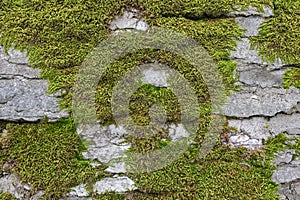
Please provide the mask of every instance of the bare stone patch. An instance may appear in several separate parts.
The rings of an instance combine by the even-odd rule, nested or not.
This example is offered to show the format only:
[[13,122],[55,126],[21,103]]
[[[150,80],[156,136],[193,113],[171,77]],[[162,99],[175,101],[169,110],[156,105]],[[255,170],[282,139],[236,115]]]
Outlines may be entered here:
[[58,108],[58,94],[48,95],[48,84],[46,80],[39,79],[39,70],[29,67],[27,58],[24,53],[14,50],[9,50],[7,55],[4,51],[2,46],[0,46],[0,68],[0,120],[13,121],[22,121],[34,122],[43,119],[44,117],[48,117],[50,121],[56,121],[60,118],[68,117],[69,115],[67,112]]

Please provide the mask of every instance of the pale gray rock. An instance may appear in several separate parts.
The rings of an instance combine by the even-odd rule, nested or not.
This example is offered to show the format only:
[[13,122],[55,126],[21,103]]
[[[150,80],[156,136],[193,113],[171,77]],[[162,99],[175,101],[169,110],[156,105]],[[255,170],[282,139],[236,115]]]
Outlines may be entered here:
[[130,144],[123,142],[125,141],[123,137],[128,134],[126,130],[121,126],[111,125],[106,127],[102,127],[98,124],[94,125],[79,125],[77,128],[77,132],[81,137],[81,138],[90,143],[87,148],[88,152],[83,152],[83,156],[88,159],[97,160],[103,163],[107,164],[115,161],[124,157],[124,152],[130,148]]
[[[228,120],[228,125],[237,128],[238,132],[236,133],[232,133],[229,142],[234,146],[244,146],[250,148],[250,149],[263,147],[263,140],[268,140],[268,138],[272,137],[280,133],[285,133],[289,134],[292,129],[293,133],[297,132],[300,136],[300,123],[296,123],[300,121],[300,113],[295,113],[290,115],[283,114],[279,114],[269,119],[262,117],[256,116],[258,117],[254,117],[247,119],[232,119]],[[246,136],[249,137],[248,141]]]
[[40,190],[38,191],[37,192],[37,193],[30,197],[30,200],[38,200],[42,199],[44,194],[45,194],[45,192],[41,190]]
[[172,141],[179,141],[185,138],[188,138],[190,135],[185,129],[183,125],[182,124],[174,125],[176,124],[171,124],[169,127],[169,137],[170,137]]
[[25,65],[29,63],[28,59],[26,55],[26,51],[20,52],[22,51],[11,49],[9,49],[8,52],[8,60],[10,63],[14,63],[18,64]]
[[34,122],[47,117],[51,122],[56,121],[60,118],[68,117],[70,115],[64,110],[60,110],[58,101],[60,96],[56,94],[48,95],[48,82],[45,80],[39,79],[39,75],[40,71],[38,69],[34,69],[28,66],[28,60],[24,52],[10,49],[7,56],[4,51],[2,46],[0,46],[0,120],[13,121],[23,121]]
[[239,22],[240,27],[246,29],[245,32],[245,36],[248,37],[253,36],[257,36],[259,32],[259,27],[260,25],[265,19],[261,17],[246,17],[248,18],[242,17],[239,17],[235,18],[235,20],[238,24]]
[[9,175],[5,175],[0,178],[0,193],[8,193],[10,194],[17,199],[22,200],[26,199],[33,200],[40,200],[44,194],[44,191],[41,190],[37,191],[34,195],[30,194],[31,186],[28,184],[22,184],[20,180],[17,175],[13,174],[7,174]]
[[293,187],[295,192],[295,196],[296,198],[294,199],[300,199],[300,182],[298,183],[292,184],[292,188]]
[[102,180],[97,182],[94,187],[94,192],[96,192],[98,194],[113,191],[120,193],[132,190],[135,190],[136,188],[133,181],[127,177],[117,177],[115,178],[105,178]]
[[144,31],[148,29],[149,25],[145,22],[144,22],[143,18],[140,18],[140,15],[137,10],[133,10],[129,11],[125,10],[123,14],[123,15],[116,19],[112,20],[111,25],[108,27],[112,30],[123,29],[133,29],[140,30]]
[[71,188],[71,192],[68,194],[71,196],[84,197],[88,197],[89,195],[89,194],[85,188],[86,186],[85,184],[81,184],[75,187]]
[[169,75],[168,74],[165,70],[161,69],[156,69],[153,67],[152,67],[148,69],[143,71],[143,76],[142,80],[144,83],[145,84],[151,84],[157,87],[168,87],[167,79]]
[[258,16],[266,18],[269,17],[273,16],[273,11],[272,9],[268,7],[264,7],[263,10],[263,12],[259,12],[259,9],[255,7],[249,6],[248,9],[237,8],[236,11],[229,13],[228,16],[233,17],[243,17]]
[[242,83],[249,86],[255,86],[263,88],[269,87],[268,88],[274,87],[275,88],[279,88],[282,86],[282,82],[283,82],[282,78],[284,74],[285,70],[283,70],[272,72],[267,71],[263,69],[252,69],[254,70],[242,71],[240,72],[238,81]]
[[[99,148],[95,147],[89,147],[88,150],[92,157],[86,157],[89,158],[96,159],[101,162],[104,163],[108,163],[120,159],[124,156],[124,152],[128,150],[130,147],[130,145],[120,145],[122,146],[114,145],[110,145],[103,147]],[[87,154],[83,154],[84,156]]]
[[15,198],[19,199],[23,199],[29,196],[28,195],[27,193],[26,195],[26,191],[23,186],[20,182],[19,178],[15,175],[9,175],[0,178],[0,192],[5,193],[9,193],[15,197]]
[[40,70],[38,69],[34,69],[26,65],[21,65],[9,63],[9,62],[4,60],[0,60],[0,80],[3,79],[12,79],[15,77],[21,77],[29,79],[38,79],[39,77]]
[[262,59],[259,55],[257,51],[258,50],[254,48],[252,49],[251,47],[249,38],[241,38],[241,39],[237,41],[237,46],[235,51],[231,51],[231,55],[230,58],[234,59],[240,63],[242,64],[251,65],[255,65],[255,64],[259,66],[269,67],[271,69],[277,69],[283,66],[282,65],[282,64],[280,60],[279,60],[274,63],[270,64],[263,60]]
[[109,166],[106,170],[105,168],[105,172],[107,172],[113,174],[118,173],[116,174],[126,173],[126,164],[123,162],[118,162],[116,163],[111,166]]
[[272,174],[272,178],[275,182],[280,183],[287,183],[300,179],[300,166],[294,167],[286,166],[282,166],[275,170],[275,171],[273,175]]
[[299,200],[300,198],[300,182],[296,182],[296,183],[285,184],[281,186],[281,187],[278,192],[278,193],[282,198],[284,200]]
[[300,90],[293,88],[286,90],[282,88],[271,88],[249,87],[242,87],[238,93],[234,93],[229,99],[228,103],[222,106],[225,116],[247,118],[253,116],[262,116],[271,117],[279,113],[286,113],[296,105],[300,100]]
[[293,160],[288,164],[291,166],[300,166],[300,158],[298,157],[296,157],[297,158],[293,158],[295,159]]
[[[250,8],[246,11],[230,13],[230,16],[236,17],[235,20],[241,27],[245,29],[245,34],[239,41],[235,51],[231,51],[231,58],[238,63],[235,74],[238,79],[238,84],[241,85],[239,92],[233,92],[232,96],[228,98],[228,102],[223,107],[223,113],[229,118],[228,125],[236,128],[238,132],[229,134],[229,141],[224,143],[234,147],[242,146],[250,149],[263,148],[263,141],[275,136],[280,133],[284,133],[291,138],[295,136],[300,138],[300,90],[292,87],[288,91],[282,87],[283,77],[285,72],[290,69],[288,65],[284,65],[280,59],[271,64],[264,61],[259,55],[256,48],[251,48],[249,37],[258,35],[260,24],[268,17],[273,15],[272,10],[265,7],[265,13],[258,13],[256,8]],[[300,199],[299,195],[300,185],[299,187],[300,173],[300,162],[298,157],[295,158],[295,150],[288,149],[277,153],[278,154],[273,161],[279,168],[275,170],[272,179],[280,185],[278,193],[281,200],[296,200]]]
[[1,61],[4,60],[8,61],[9,57],[9,55],[5,52],[4,47],[0,45],[0,59]]
[[294,155],[296,154],[295,150],[291,149],[288,149],[281,151],[277,153],[277,155],[273,161],[277,166],[279,165],[286,164],[290,163],[292,160]]

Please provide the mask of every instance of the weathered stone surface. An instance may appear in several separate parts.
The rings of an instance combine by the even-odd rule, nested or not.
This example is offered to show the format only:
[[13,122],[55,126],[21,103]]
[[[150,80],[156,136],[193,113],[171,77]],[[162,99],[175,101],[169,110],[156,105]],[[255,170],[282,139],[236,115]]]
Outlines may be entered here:
[[300,199],[300,182],[295,182],[297,183],[286,184],[279,189],[278,193],[282,196],[282,200],[296,200]]
[[126,177],[119,177],[115,178],[105,178],[102,180],[97,182],[94,187],[94,192],[98,193],[99,194],[111,191],[114,191],[119,193],[128,191],[136,189],[135,185],[134,187],[134,182],[130,179]]
[[272,179],[278,183],[287,183],[300,179],[300,166],[296,167],[285,166],[281,166],[276,170],[275,171],[272,177]]
[[278,152],[276,157],[273,161],[277,166],[287,164],[291,162],[293,158],[293,156],[296,154],[295,150],[291,149],[288,149]]
[[47,95],[48,88],[48,84],[46,80],[39,79],[39,70],[28,67],[28,61],[24,53],[14,50],[9,50],[7,56],[4,52],[3,47],[0,46],[0,54],[3,53],[0,57],[0,120],[13,121],[18,121],[22,120],[32,122],[43,119],[44,117],[48,117],[50,121],[55,121],[61,118],[70,116],[66,111],[60,111],[58,107],[58,99],[57,95]]
[[286,90],[282,88],[271,88],[249,87],[242,87],[238,93],[234,93],[230,98],[229,102],[223,107],[223,111],[226,116],[247,118],[253,116],[264,116],[269,117],[274,116],[279,113],[288,113],[300,100],[300,90],[293,88]]
[[8,60],[10,63],[14,63],[18,64],[25,65],[29,63],[28,60],[27,56],[26,55],[26,51],[22,52],[18,51],[19,50],[9,49],[8,52]]
[[47,95],[47,82],[38,79],[34,80],[21,79],[15,78],[17,79],[4,80],[0,80],[0,119],[11,121],[25,120],[26,121],[37,121],[41,119],[46,116],[51,120],[54,121],[60,118],[68,116],[68,113],[59,110],[57,98],[53,97]]
[[235,21],[239,23],[240,27],[246,29],[245,34],[246,37],[253,36],[257,36],[259,31],[259,26],[265,19],[261,17],[252,16],[250,17],[246,17],[248,18],[243,17],[239,17],[235,18]]
[[[244,146],[251,149],[263,146],[261,142],[283,131],[290,136],[300,136],[300,108],[299,90],[292,88],[287,91],[281,87],[283,73],[288,69],[279,61],[270,65],[262,60],[255,49],[250,49],[249,37],[257,35],[259,31],[259,25],[268,17],[273,15],[271,8],[265,8],[262,14],[255,8],[251,7],[247,10],[230,13],[245,31],[245,36],[238,42],[237,51],[232,52],[231,58],[238,62],[236,74],[239,75],[239,83],[244,84],[239,92],[233,94],[228,103],[224,108],[224,113],[230,118],[229,126],[236,126],[239,132],[230,134],[229,143],[235,146]],[[30,68],[25,54],[11,49],[7,55],[0,46],[0,119],[15,121],[19,120],[36,121],[46,116],[54,121],[69,114],[58,110],[57,95],[47,95],[47,82],[39,79],[39,70]],[[124,128],[112,125],[107,127],[91,126],[84,129],[78,128],[78,133],[83,139],[92,142],[84,156],[89,159],[111,164],[105,171],[110,173],[115,177],[102,179],[94,185],[94,192],[101,194],[108,191],[124,192],[136,189],[134,182],[127,177],[118,177],[118,174],[126,173],[125,163],[118,161],[130,146],[123,138],[127,133]],[[293,158],[295,150],[284,150],[274,159],[274,163],[280,166],[275,172],[272,178],[282,185],[278,193],[282,195],[282,199],[300,199],[300,163],[299,158]],[[140,17],[136,10],[125,11],[123,15],[117,19],[113,20],[110,26],[111,30],[128,29],[146,30],[148,26]],[[28,198],[27,194],[30,189],[29,185],[22,185],[14,175],[7,175],[0,178],[0,191],[11,193],[19,199]],[[160,87],[167,87],[166,81],[167,75],[160,71],[151,70],[145,72],[144,81]],[[83,184],[73,188],[66,199],[85,199],[89,195]],[[178,140],[188,136],[180,126],[174,126],[169,128],[171,140]],[[42,190],[29,199],[41,199],[44,193]],[[100,164],[94,163],[95,167]]]
[[123,162],[118,162],[116,163],[111,166],[109,166],[106,170],[105,168],[105,172],[107,172],[113,174],[118,173],[116,174],[126,173],[126,164]]
[[123,14],[123,15],[118,18],[113,20],[109,28],[112,30],[123,29],[133,29],[145,31],[148,27],[148,24],[144,22],[143,18],[139,18],[139,13],[135,10],[127,11],[125,10]]
[[114,125],[111,125],[107,127],[100,127],[98,124],[93,126],[87,126],[84,128],[77,128],[77,133],[79,133],[83,139],[92,143],[88,147],[88,151],[82,154],[88,159],[96,159],[101,162],[107,164],[112,161],[114,161],[123,157],[125,152],[131,145],[127,143],[123,143],[124,139],[121,138],[127,134],[126,130],[122,126],[118,127]]
[[[229,15],[234,17],[241,27],[246,29],[245,34],[238,42],[236,50],[231,53],[231,58],[238,63],[235,74],[238,79],[238,84],[242,84],[240,91],[236,92],[230,97],[227,104],[223,106],[224,115],[229,118],[228,125],[237,128],[237,133],[230,133],[228,144],[234,147],[243,146],[250,149],[259,148],[263,146],[263,141],[280,133],[284,133],[289,137],[300,136],[300,90],[292,87],[288,91],[282,87],[284,72],[290,68],[279,60],[271,64],[264,61],[259,55],[256,49],[251,49],[249,37],[258,35],[260,25],[265,19],[273,14],[271,10],[266,8],[264,14],[258,14],[254,8],[250,8],[246,12],[232,13]],[[273,174],[272,179],[281,185],[278,192],[281,200],[298,200],[300,187],[300,162],[298,157],[295,158],[295,150],[285,150],[278,153],[277,157],[272,161],[279,167]]]
[[9,175],[0,178],[0,191],[3,193],[8,193],[12,194],[18,199],[24,199],[26,196],[26,192],[23,186],[22,184],[21,186],[20,180],[14,175]]
[[268,87],[269,88],[273,87],[276,88],[280,88],[282,84],[283,81],[282,78],[285,72],[285,70],[280,70],[272,72],[267,71],[263,69],[252,69],[254,70],[240,71],[239,76],[239,82],[249,86],[254,86],[264,88]]
[[30,200],[38,200],[42,199],[44,194],[45,194],[45,192],[40,190],[41,191],[36,191],[38,192],[34,195],[30,197]]
[[170,137],[172,141],[179,141],[185,138],[188,138],[190,135],[185,129],[183,125],[182,124],[174,125],[176,124],[171,124],[169,127],[169,137]]
[[[232,51],[230,57],[233,59],[235,59],[242,63],[246,64],[250,64],[254,65],[255,64],[261,66],[271,66],[271,68],[277,68],[283,65],[282,64],[280,61],[279,61],[275,63],[271,64],[268,63],[262,60],[262,59],[259,55],[256,49],[251,49],[251,47],[250,42],[248,38],[241,38],[241,40],[237,41],[237,44],[236,51]],[[249,30],[248,33],[249,35]]]
[[39,77],[40,70],[36,69],[34,69],[26,65],[21,65],[9,63],[8,61],[4,60],[0,60],[0,79],[11,79],[15,78],[38,79]]
[[8,174],[3,176],[0,178],[0,193],[9,193],[17,199],[23,200],[24,199],[37,200],[41,199],[44,193],[44,191],[37,191],[36,193],[32,195],[30,189],[31,191],[31,186],[27,184],[21,184],[21,182],[20,180],[16,175],[12,174]]
[[263,12],[260,12],[258,8],[250,6],[246,9],[243,9],[239,8],[235,11],[228,14],[228,16],[233,17],[241,17],[257,16],[265,18],[273,16],[273,10],[271,8],[267,7],[266,6],[263,10]]
[[71,192],[68,194],[71,196],[85,197],[89,196],[89,194],[85,188],[87,186],[84,184],[79,184],[81,185],[71,188]]
[[157,87],[168,87],[167,79],[169,75],[168,74],[165,70],[161,69],[156,69],[153,67],[152,67],[147,70],[143,71],[143,76],[142,80],[144,83],[145,84],[151,84]]

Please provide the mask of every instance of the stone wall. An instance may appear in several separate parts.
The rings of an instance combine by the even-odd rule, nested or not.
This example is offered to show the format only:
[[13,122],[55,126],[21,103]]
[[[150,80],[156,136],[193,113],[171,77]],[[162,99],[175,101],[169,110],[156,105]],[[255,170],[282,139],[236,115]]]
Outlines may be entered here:
[[[243,146],[253,149],[262,147],[263,141],[282,132],[291,137],[296,136],[300,137],[300,125],[299,121],[300,115],[300,90],[295,88],[287,90],[282,87],[282,78],[285,71],[290,69],[289,65],[285,65],[279,62],[271,64],[262,61],[256,50],[250,50],[249,37],[257,35],[259,26],[264,20],[272,15],[272,11],[266,8],[264,13],[259,13],[252,7],[246,12],[231,13],[228,17],[234,17],[241,27],[246,29],[244,37],[238,42],[237,50],[231,53],[231,58],[238,63],[235,75],[239,77],[237,83],[242,85],[239,92],[234,92],[229,98],[227,104],[223,106],[224,113],[228,120],[230,126],[236,127],[238,131],[230,134],[229,140],[223,142],[234,147]],[[30,67],[24,53],[13,50],[9,50],[7,55],[2,47],[0,47],[0,120],[34,122],[41,120],[46,116],[51,122],[70,115],[66,112],[58,109],[58,101],[60,94],[47,94],[47,81],[39,78],[39,70]],[[286,199],[293,200],[300,199],[300,161],[294,150],[287,150],[279,152],[274,162],[278,167],[273,176],[273,180],[281,185],[279,192],[282,196],[282,200]],[[93,131],[109,132],[110,138],[101,138],[102,140],[96,142],[99,146],[92,146],[84,154],[85,158],[94,159],[106,163],[119,156],[130,146],[121,144],[120,136],[125,134],[123,129],[112,126],[101,128],[97,127],[90,127],[90,131],[97,128]],[[94,184],[94,191],[98,193],[109,191],[123,192],[129,189],[135,189],[134,182],[127,177],[121,175],[126,172],[123,163],[117,163],[105,170],[114,177],[104,179]],[[28,195],[29,185],[19,183],[19,179],[13,174],[0,175],[0,191],[12,193],[18,199],[28,198],[33,199],[39,199],[44,191],[40,191],[33,195]],[[132,28],[144,30],[149,26],[142,19],[138,20],[136,12],[126,12],[123,16],[112,23],[111,28],[113,30]],[[72,189],[69,195],[69,199],[80,199],[89,195],[83,184]],[[79,135],[88,137],[88,131],[77,129]]]
[[[229,141],[224,142],[235,147],[244,146],[250,149],[261,148],[263,144],[263,141],[280,133],[284,133],[289,137],[300,137],[300,90],[292,87],[286,91],[282,86],[284,72],[291,69],[292,64],[285,65],[280,62],[269,64],[263,61],[256,51],[250,49],[249,37],[258,35],[259,26],[266,18],[272,16],[271,11],[264,14],[255,14],[251,13],[241,15],[237,14],[235,20],[239,23],[241,27],[246,29],[245,36],[238,43],[236,51],[232,52],[231,56],[238,64],[236,70],[238,80],[237,84],[241,84],[240,91],[234,93],[229,97],[228,102],[223,108],[224,113],[227,117],[229,126],[237,127],[237,133],[230,133]],[[271,178],[281,186],[279,192],[282,200],[300,199],[300,162],[294,150],[286,150],[279,153],[274,162],[278,167]]]

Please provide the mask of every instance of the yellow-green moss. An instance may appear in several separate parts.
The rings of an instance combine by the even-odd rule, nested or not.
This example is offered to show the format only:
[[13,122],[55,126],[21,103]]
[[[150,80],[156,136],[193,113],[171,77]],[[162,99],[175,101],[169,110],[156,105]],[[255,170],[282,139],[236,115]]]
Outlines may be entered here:
[[7,193],[1,194],[0,192],[0,200],[16,200],[16,198],[15,198],[10,194],[5,194]]
[[148,0],[146,1],[142,0],[138,0],[138,5],[145,11],[145,15],[149,18],[158,18],[163,16],[168,17],[182,17],[191,19],[214,18],[219,17],[237,9],[241,8],[246,9],[250,5],[261,8],[265,5],[269,5],[273,2],[270,0],[256,0],[252,1],[248,0]]
[[284,78],[283,86],[286,88],[290,88],[288,87],[293,86],[299,88],[300,88],[300,68],[294,68],[294,69],[286,71]]
[[81,153],[85,148],[80,140],[79,136],[76,134],[74,125],[72,120],[68,119],[54,123],[26,124],[8,124],[6,128],[8,132],[8,138],[3,145],[5,147],[1,152],[1,157],[4,157],[4,162],[10,163],[10,169],[21,177],[22,182],[29,183],[33,188],[33,192],[39,190],[45,190],[45,199],[57,199],[72,187],[84,182],[93,184],[92,183],[96,180],[105,175],[102,168],[93,168],[88,160],[83,159]]
[[[222,75],[226,89],[234,89],[233,83],[237,80],[232,76],[236,64],[229,59],[229,53],[236,45],[235,39],[241,36],[242,31],[232,19],[223,18],[225,14],[239,7],[245,8],[250,5],[260,7],[267,5],[273,6],[273,1],[267,0],[161,0],[139,0],[135,1],[125,0],[96,0],[92,1],[74,0],[57,1],[51,0],[44,1],[2,0],[0,4],[0,41],[7,49],[11,46],[27,50],[31,66],[42,68],[42,77],[50,80],[50,93],[61,89],[65,90],[62,107],[71,109],[71,88],[74,83],[79,66],[85,57],[95,46],[108,37],[109,33],[108,25],[114,16],[122,14],[123,8],[132,6],[141,10],[142,15],[149,24],[179,31],[195,39],[207,50],[217,63]],[[136,175],[139,191],[125,195],[130,199],[266,199],[276,199],[276,186],[270,179],[273,167],[263,155],[251,154],[244,149],[231,150],[225,147],[218,146],[203,160],[196,158],[198,146],[209,122],[210,106],[206,88],[201,79],[194,80],[188,62],[167,52],[148,50],[143,50],[126,55],[111,65],[106,72],[107,78],[100,81],[97,93],[97,105],[98,117],[103,124],[113,122],[110,106],[111,90],[119,77],[134,66],[155,60],[181,71],[194,85],[199,101],[206,102],[201,112],[206,117],[199,126],[199,136],[195,145],[174,163],[164,169],[148,174]],[[89,182],[103,176],[102,169],[92,169],[89,163],[80,156],[82,145],[75,131],[72,120],[68,119],[52,124],[43,123],[37,124],[15,124],[8,126],[9,135],[5,148],[1,150],[1,161],[11,161],[16,164],[10,167],[21,176],[22,181],[31,183],[35,189],[46,189],[46,198],[57,198],[70,187],[84,181]],[[265,22],[259,36],[252,40],[259,45],[260,53],[271,60],[278,56],[285,62],[298,62],[299,48],[299,1],[283,1],[275,0],[275,17]],[[147,151],[167,145],[160,140],[166,136],[162,132],[156,137],[136,142],[135,138],[129,138],[133,143],[133,151]],[[101,199],[123,199],[124,195],[108,193],[94,197]],[[279,142],[268,147],[267,152],[274,152],[282,147]],[[152,91],[153,88],[136,94]],[[241,163],[248,162],[250,167]]]

